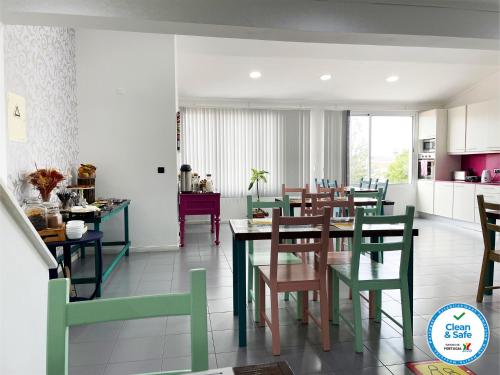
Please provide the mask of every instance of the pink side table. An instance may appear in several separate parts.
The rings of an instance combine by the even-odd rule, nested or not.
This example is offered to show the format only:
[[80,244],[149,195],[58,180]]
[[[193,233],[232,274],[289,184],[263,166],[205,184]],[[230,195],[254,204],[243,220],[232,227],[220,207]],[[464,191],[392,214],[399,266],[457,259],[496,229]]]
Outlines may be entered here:
[[179,212],[180,234],[180,246],[184,247],[185,221],[185,215],[210,215],[211,219],[211,233],[214,233],[214,225],[216,235],[215,244],[219,246],[220,216],[220,193],[179,193]]

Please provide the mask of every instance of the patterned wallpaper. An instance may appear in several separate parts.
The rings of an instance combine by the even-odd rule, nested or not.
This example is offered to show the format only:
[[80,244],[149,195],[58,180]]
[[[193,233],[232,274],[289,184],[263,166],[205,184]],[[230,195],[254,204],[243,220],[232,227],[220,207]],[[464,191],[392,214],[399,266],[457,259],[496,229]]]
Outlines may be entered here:
[[24,181],[24,176],[35,169],[35,163],[39,168],[50,167],[57,168],[64,173],[74,174],[78,160],[76,79],[75,44],[75,30],[66,28],[30,26],[5,26],[4,32],[5,44],[5,88],[7,93],[11,92],[25,97],[27,117],[27,143],[9,141],[7,149],[8,183],[18,199],[37,194]]

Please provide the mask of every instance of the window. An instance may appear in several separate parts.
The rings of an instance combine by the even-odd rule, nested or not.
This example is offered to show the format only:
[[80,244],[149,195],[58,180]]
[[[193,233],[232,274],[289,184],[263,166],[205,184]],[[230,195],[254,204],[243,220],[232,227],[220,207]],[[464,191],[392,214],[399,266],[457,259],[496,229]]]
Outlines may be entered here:
[[360,179],[364,177],[375,179],[389,179],[390,184],[411,183],[411,176],[413,132],[413,116],[379,115],[354,115],[350,117],[349,132],[349,183],[354,185],[359,183]]
[[225,197],[239,197],[247,195],[251,168],[263,169],[269,172],[267,183],[259,185],[260,196],[277,196],[281,194],[281,184],[296,182],[290,179],[290,175],[295,173],[298,180],[305,181],[303,176],[308,175],[309,170],[296,160],[308,160],[303,157],[309,154],[309,147],[300,147],[308,141],[309,111],[289,111],[258,109],[218,108],[182,108],[181,162],[191,165],[193,170],[203,177],[208,173],[212,174],[216,189]]

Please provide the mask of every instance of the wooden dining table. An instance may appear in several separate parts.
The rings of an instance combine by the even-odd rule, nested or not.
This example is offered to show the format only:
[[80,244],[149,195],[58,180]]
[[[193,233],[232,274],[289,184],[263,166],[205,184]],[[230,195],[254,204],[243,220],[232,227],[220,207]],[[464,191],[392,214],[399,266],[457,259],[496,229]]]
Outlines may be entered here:
[[[494,285],[494,266],[495,262],[490,260],[488,263],[488,266],[486,276],[486,285]],[[488,222],[492,224],[495,224],[497,220],[500,220],[500,211],[486,210],[486,215]],[[490,231],[490,240],[492,249],[495,249],[496,243],[496,234],[494,231]],[[492,295],[493,289],[485,289],[485,295]]]
[[[272,233],[271,224],[247,219],[231,219],[229,223],[232,233],[233,301],[233,314],[238,317],[239,347],[245,347],[247,342],[246,331],[247,298],[246,272],[247,265],[246,248],[246,241],[270,240]],[[375,243],[380,237],[399,237],[403,235],[403,225],[365,225],[362,232],[363,236],[369,238]],[[288,227],[280,228],[280,239],[320,238],[322,228],[313,226],[298,226]],[[330,238],[352,238],[354,230],[353,225],[345,222],[345,218],[332,218],[329,235]],[[413,237],[418,236],[418,229],[413,228],[408,271],[408,282],[410,297],[411,316],[413,317]],[[372,253],[371,258],[375,261],[379,261],[377,253]]]
[[[354,197],[354,205],[358,207],[367,206],[374,206],[377,204],[377,200],[373,198],[365,197]],[[290,209],[291,207],[290,215],[294,217],[293,210],[295,208],[300,208],[302,204],[302,199],[298,198],[290,198]],[[395,202],[388,200],[382,200],[382,206],[394,206]],[[312,204],[310,199],[306,199],[306,206],[310,208]],[[346,199],[341,197],[335,199]]]

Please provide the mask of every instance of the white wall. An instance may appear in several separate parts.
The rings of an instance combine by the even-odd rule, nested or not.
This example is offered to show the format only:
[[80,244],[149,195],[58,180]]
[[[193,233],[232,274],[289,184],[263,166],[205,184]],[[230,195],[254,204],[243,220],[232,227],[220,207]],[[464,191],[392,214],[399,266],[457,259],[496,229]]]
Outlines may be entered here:
[[[133,247],[146,248],[175,248],[178,243],[177,206],[176,130],[175,45],[174,36],[168,35],[88,30],[77,30],[77,87],[80,152],[82,162],[89,162],[97,165],[96,194],[101,197],[122,197],[131,199],[130,216],[130,234]],[[106,239],[122,239],[122,218],[112,219],[104,229]],[[158,166],[165,166],[165,174],[157,174]]]
[[4,67],[4,25],[0,22],[0,182],[5,182],[7,177],[7,129],[5,109]]
[[0,263],[0,374],[18,375],[31,374],[45,374],[46,359],[47,295],[48,268],[46,263],[39,255],[16,223],[7,212],[6,208],[0,199],[0,223],[1,255],[2,259]]
[[448,108],[484,101],[498,97],[500,97],[500,71],[498,71],[492,75],[487,77],[453,97],[449,99],[446,103],[445,107]]

